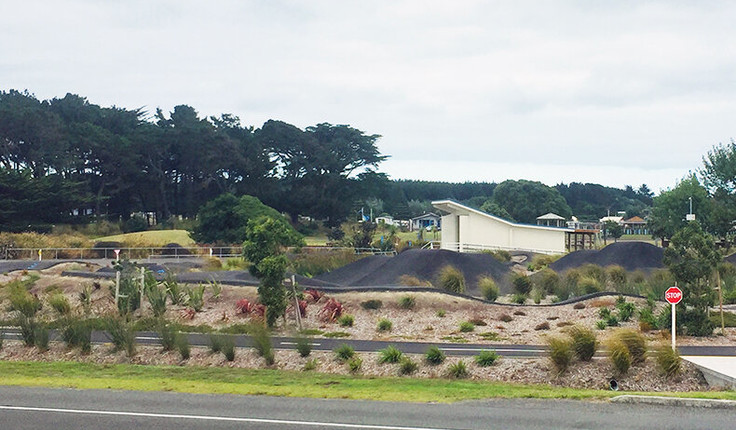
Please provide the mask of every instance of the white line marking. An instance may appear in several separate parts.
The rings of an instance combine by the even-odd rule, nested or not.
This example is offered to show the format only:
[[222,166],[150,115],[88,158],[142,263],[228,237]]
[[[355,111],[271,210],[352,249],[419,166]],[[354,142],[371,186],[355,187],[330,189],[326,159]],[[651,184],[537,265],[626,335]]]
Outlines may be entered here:
[[89,410],[32,407],[12,406],[0,405],[0,410],[34,411],[39,412],[51,412],[86,415],[121,416],[196,420],[209,421],[247,422],[252,423],[283,424],[324,427],[387,430],[444,430],[439,428],[413,427],[341,423],[319,422],[287,420],[256,418],[226,417],[195,415],[186,415],[155,413]]
[[160,337],[141,336],[138,336],[137,335],[136,340],[160,340]]
[[521,349],[511,349],[489,348],[446,348],[442,347],[441,349],[447,351],[473,351],[490,350],[494,350],[498,352],[544,352],[539,350]]
[[[296,343],[294,342],[280,342],[280,345],[296,345]],[[321,344],[319,343],[310,343],[310,345],[315,346],[321,346]]]

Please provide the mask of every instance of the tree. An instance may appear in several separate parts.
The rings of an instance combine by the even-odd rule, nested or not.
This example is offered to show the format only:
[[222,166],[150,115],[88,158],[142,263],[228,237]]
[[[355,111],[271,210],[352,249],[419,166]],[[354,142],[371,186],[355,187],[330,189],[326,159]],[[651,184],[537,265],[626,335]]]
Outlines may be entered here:
[[693,211],[701,223],[706,223],[710,217],[711,203],[706,188],[702,186],[695,174],[691,174],[679,182],[674,189],[668,190],[655,197],[649,223],[653,237],[662,239],[671,238],[675,233],[687,225],[686,216],[689,212],[689,199],[692,198]]
[[614,221],[608,221],[604,222],[604,242],[608,237],[614,238],[614,241],[617,242],[617,239],[623,235],[623,230],[622,226],[618,223]]
[[512,180],[507,180],[498,185],[494,190],[493,201],[499,206],[505,209],[511,217],[519,222],[534,224],[538,216],[552,212],[569,219],[572,215],[572,211],[562,195],[555,188],[544,185],[540,182],[523,180],[516,181]]
[[246,195],[239,198],[231,194],[226,193],[205,204],[200,210],[197,217],[198,221],[190,233],[193,239],[199,243],[210,243],[229,244],[242,243],[246,238],[246,227],[249,221],[262,216],[266,216],[284,224],[284,228],[296,233],[283,216],[276,210],[263,204],[260,200],[255,197]]
[[686,328],[688,334],[695,336],[705,336],[712,334],[713,326],[708,317],[708,308],[714,301],[714,292],[709,283],[710,278],[721,260],[721,254],[715,247],[713,239],[703,230],[697,221],[690,221],[673,235],[670,246],[664,250],[663,261],[683,290],[683,302],[687,307],[682,318],[682,323]]
[[500,206],[493,200],[489,199],[482,204],[480,208],[481,211],[485,212],[498,217],[511,221],[515,221],[508,212],[504,208]]
[[710,220],[712,232],[722,238],[727,239],[732,234],[733,222],[736,218],[736,144],[733,140],[728,144],[721,144],[713,147],[703,159],[703,167],[699,172],[703,179],[703,183],[713,199],[713,206]]
[[285,272],[289,262],[284,253],[286,246],[303,246],[303,239],[284,222],[266,216],[262,216],[248,222],[246,230],[246,239],[243,245],[244,256],[251,264],[249,272],[260,280],[258,291],[260,302],[266,306],[266,322],[269,327],[273,327],[279,317],[284,315],[286,308],[286,293],[283,283]]

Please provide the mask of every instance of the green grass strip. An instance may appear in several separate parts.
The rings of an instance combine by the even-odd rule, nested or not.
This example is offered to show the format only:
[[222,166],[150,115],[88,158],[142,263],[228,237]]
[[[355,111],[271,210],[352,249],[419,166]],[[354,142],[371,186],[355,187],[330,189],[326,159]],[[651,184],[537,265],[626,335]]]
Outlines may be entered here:
[[[11,385],[89,389],[107,389],[149,391],[169,391],[189,393],[287,396],[295,397],[361,399],[370,400],[417,402],[441,402],[446,403],[467,400],[494,398],[552,398],[575,399],[603,399],[624,393],[599,390],[579,389],[537,385],[521,385],[502,383],[462,380],[395,378],[375,378],[321,374],[313,372],[297,372],[263,369],[242,369],[207,367],[151,366],[121,364],[111,365],[71,362],[0,362],[0,372],[3,376],[1,385]],[[736,400],[736,392],[718,392],[676,393],[655,393],[658,395]],[[626,394],[652,394],[627,392]]]

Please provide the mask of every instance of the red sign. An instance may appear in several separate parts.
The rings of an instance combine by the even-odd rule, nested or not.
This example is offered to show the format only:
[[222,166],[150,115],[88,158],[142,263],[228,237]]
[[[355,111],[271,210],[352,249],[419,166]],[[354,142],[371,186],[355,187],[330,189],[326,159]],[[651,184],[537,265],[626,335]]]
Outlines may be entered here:
[[665,300],[671,304],[678,304],[682,299],[682,291],[677,287],[671,287],[665,291]]

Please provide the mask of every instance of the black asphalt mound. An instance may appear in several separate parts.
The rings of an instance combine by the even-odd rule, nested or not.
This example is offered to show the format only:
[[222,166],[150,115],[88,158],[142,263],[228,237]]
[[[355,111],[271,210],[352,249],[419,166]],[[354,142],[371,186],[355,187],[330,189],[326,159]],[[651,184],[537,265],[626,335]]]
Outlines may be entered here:
[[619,265],[629,271],[640,269],[646,270],[647,269],[662,268],[663,249],[653,245],[643,242],[619,242],[607,246],[600,250],[582,250],[571,253],[561,258],[549,266],[558,273],[590,263],[602,266]]
[[452,265],[465,275],[467,294],[474,295],[479,295],[477,280],[480,276],[490,276],[497,282],[503,294],[508,293],[510,289],[506,285],[506,279],[510,270],[508,266],[500,262],[490,255],[486,254],[473,254],[461,253],[445,250],[432,250],[412,249],[403,252],[393,257],[368,257],[329,273],[318,276],[315,279],[349,287],[360,286],[398,286],[402,275],[413,276],[421,280],[427,280],[437,286],[437,278],[440,271],[445,265]]

